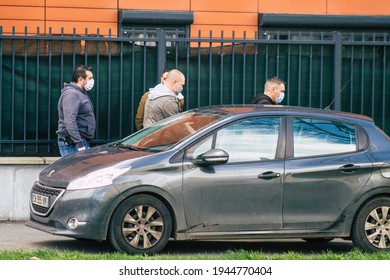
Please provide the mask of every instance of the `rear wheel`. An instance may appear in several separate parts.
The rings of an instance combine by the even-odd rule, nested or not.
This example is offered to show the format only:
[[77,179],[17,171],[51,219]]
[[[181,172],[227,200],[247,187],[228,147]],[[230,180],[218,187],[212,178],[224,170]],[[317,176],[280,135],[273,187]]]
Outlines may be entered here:
[[172,228],[172,221],[167,207],[158,199],[149,195],[135,195],[124,200],[115,211],[111,220],[109,228],[109,238],[114,248],[119,251],[131,254],[150,254],[159,252],[164,248],[168,241]]
[[352,229],[352,240],[354,245],[362,250],[370,252],[383,251],[390,251],[390,198],[386,197],[379,197],[368,202],[360,209],[356,215]]

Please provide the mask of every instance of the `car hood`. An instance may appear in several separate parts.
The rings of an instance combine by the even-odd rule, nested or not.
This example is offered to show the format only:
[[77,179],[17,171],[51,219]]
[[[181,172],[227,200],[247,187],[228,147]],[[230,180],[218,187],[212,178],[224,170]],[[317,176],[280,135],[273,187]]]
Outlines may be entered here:
[[66,188],[70,181],[88,174],[92,172],[103,168],[112,166],[119,163],[133,159],[140,158],[151,154],[153,153],[131,150],[125,150],[106,145],[103,145],[80,152],[78,152],[62,158],[56,161],[41,171],[39,178],[40,183],[48,186],[61,187]]

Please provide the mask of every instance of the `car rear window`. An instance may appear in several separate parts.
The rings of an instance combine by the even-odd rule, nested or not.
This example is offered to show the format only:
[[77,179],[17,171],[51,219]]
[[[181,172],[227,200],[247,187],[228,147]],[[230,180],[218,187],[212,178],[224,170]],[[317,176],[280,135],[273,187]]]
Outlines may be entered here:
[[302,118],[293,118],[293,125],[294,149],[294,157],[298,157],[322,155],[343,153],[357,151],[355,128],[354,125],[324,119]]

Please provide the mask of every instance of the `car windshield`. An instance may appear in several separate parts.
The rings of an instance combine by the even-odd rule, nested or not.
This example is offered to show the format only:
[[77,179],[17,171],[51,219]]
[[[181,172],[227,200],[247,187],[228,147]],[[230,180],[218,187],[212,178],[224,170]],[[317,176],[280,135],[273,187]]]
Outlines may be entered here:
[[118,147],[139,150],[154,152],[159,152],[167,150],[196,132],[199,131],[228,116],[230,113],[221,111],[209,110],[210,111],[205,110],[199,111],[196,109],[184,112],[165,119],[126,138],[117,144]]

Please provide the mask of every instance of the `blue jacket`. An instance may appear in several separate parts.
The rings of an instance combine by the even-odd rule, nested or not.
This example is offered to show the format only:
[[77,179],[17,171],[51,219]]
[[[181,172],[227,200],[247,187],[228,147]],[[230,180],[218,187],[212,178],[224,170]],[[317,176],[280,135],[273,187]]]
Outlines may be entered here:
[[59,117],[57,135],[60,137],[65,137],[69,135],[77,147],[83,147],[82,138],[90,141],[94,136],[96,124],[93,105],[87,93],[75,85],[71,83],[69,84],[64,84],[58,103],[58,115]]

